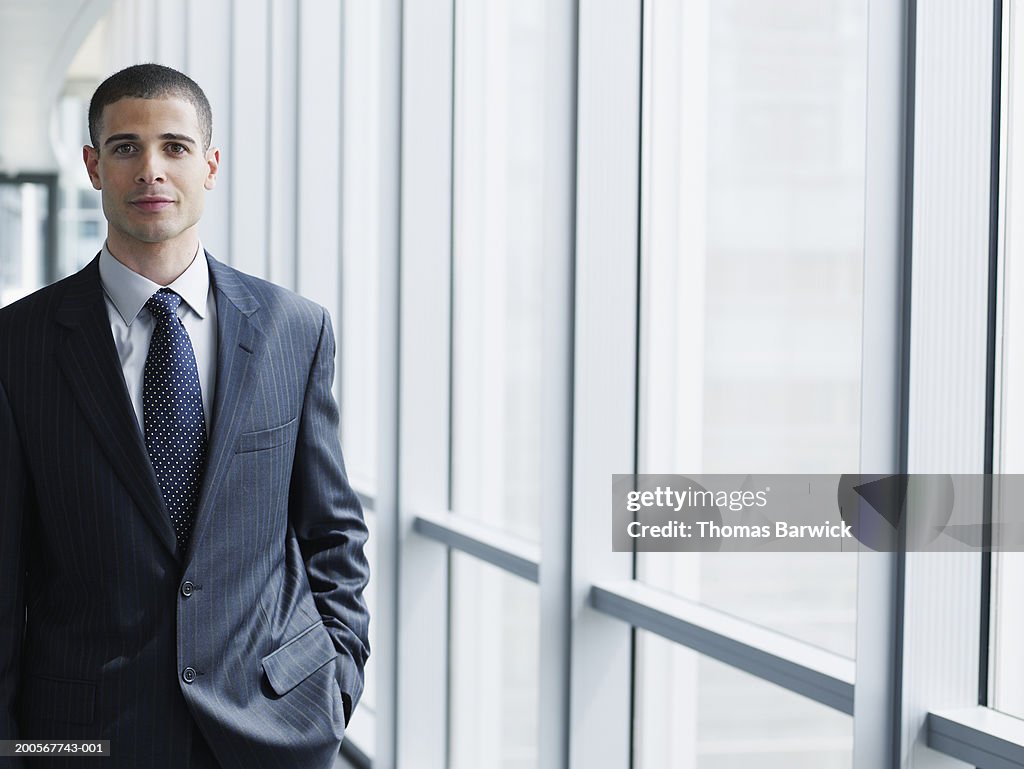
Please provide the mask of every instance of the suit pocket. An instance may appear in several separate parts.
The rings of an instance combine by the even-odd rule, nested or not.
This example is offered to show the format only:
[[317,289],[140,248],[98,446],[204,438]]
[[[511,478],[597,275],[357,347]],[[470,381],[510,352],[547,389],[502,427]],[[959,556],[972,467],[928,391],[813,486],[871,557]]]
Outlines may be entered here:
[[279,695],[284,695],[325,665],[337,657],[338,653],[322,621],[318,621],[269,655],[262,658],[263,669],[274,692]]
[[235,453],[244,453],[258,451],[275,447],[287,443],[291,435],[293,425],[297,421],[297,417],[282,425],[259,431],[241,433],[238,442]]
[[91,682],[56,678],[36,675],[30,675],[26,678],[24,695],[26,712],[34,719],[53,721],[67,724],[90,725],[94,722],[95,712],[96,685]]

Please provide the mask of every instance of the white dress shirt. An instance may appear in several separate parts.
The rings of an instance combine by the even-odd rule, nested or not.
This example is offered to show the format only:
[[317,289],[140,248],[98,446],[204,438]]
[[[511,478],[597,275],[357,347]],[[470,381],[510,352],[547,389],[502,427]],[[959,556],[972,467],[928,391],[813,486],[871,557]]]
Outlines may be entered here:
[[[99,271],[114,342],[120,359],[125,381],[140,430],[144,435],[143,400],[143,385],[144,369],[150,342],[155,326],[155,320],[145,304],[162,286],[133,271],[115,258],[104,243],[100,256]],[[183,298],[177,313],[188,333],[195,355],[201,390],[206,428],[209,436],[216,375],[217,345],[217,319],[215,298],[204,250],[201,243],[191,264],[177,279],[167,286]]]

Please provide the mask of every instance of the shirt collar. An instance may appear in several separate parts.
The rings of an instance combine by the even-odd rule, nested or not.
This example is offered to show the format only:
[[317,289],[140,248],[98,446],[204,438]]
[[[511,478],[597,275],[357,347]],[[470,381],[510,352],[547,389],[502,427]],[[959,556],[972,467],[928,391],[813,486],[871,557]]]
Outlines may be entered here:
[[[126,324],[130,326],[146,303],[162,286],[135,272],[114,257],[105,243],[101,251],[99,265],[100,278],[103,289]],[[181,296],[184,302],[202,319],[207,316],[207,301],[210,283],[209,269],[205,258],[197,258],[205,252],[200,242],[195,256],[188,267],[177,279],[167,286]]]

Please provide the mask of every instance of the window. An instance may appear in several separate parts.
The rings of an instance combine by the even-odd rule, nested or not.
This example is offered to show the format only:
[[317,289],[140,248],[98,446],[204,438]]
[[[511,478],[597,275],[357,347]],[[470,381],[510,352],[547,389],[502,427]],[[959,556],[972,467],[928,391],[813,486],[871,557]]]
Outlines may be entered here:
[[379,38],[380,10],[376,4],[351,3],[346,6],[343,51],[344,95],[342,164],[345,170],[342,181],[341,271],[342,317],[336,321],[341,330],[338,356],[342,413],[342,435],[350,480],[358,490],[370,495],[377,493],[379,324],[380,215],[379,204],[379,110],[380,64]]
[[541,510],[539,446],[542,439],[540,397],[545,378],[540,356],[544,332],[541,298],[543,211],[541,207],[544,32],[542,2],[462,0],[455,7],[454,229],[453,238],[452,484],[453,510],[528,539],[538,539]]
[[56,179],[29,177],[0,178],[0,306],[8,304],[32,292],[53,278],[55,247],[50,229],[51,209],[55,201]]
[[537,589],[531,584],[463,554],[452,555],[451,633],[450,640],[450,751],[449,766],[453,769],[474,769],[485,766],[497,769],[528,769],[537,765],[539,641],[539,607]]
[[852,766],[852,718],[643,631],[638,633],[639,651],[637,666],[638,690],[634,769],[690,768],[737,769],[847,769]]
[[[863,224],[867,6],[862,0],[829,3],[686,0],[680,3],[657,0],[645,4],[645,37],[640,410],[640,471],[650,473],[846,473],[859,470],[863,283]],[[642,554],[638,572],[644,581],[853,657],[857,566],[856,554]]]

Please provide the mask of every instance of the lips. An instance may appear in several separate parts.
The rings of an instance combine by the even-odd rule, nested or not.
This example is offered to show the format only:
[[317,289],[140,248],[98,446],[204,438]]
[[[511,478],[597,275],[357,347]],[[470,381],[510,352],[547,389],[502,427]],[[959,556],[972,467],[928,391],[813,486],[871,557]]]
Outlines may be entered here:
[[173,200],[165,197],[157,196],[145,196],[130,201],[132,205],[142,211],[151,213],[160,211],[173,204]]

